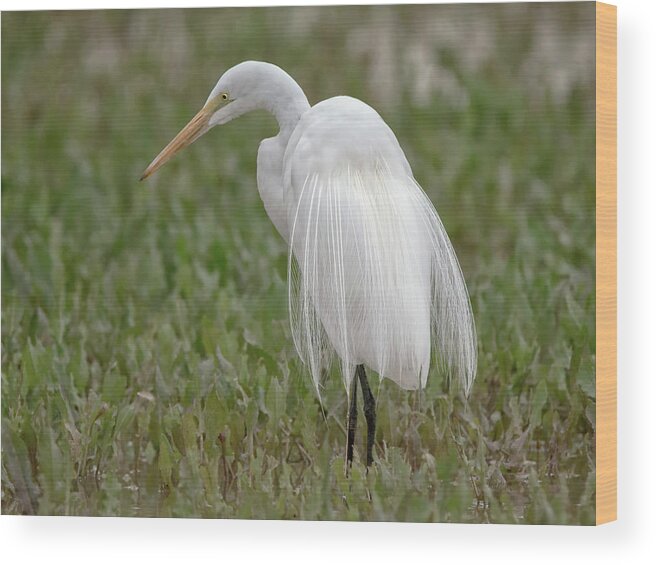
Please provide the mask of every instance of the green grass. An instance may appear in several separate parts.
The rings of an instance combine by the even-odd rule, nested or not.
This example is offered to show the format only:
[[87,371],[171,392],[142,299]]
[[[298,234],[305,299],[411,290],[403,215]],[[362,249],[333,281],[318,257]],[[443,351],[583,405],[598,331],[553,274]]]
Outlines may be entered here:
[[[3,13],[2,32],[2,512],[38,514],[593,524],[595,507],[595,377],[594,70],[575,56],[594,54],[594,8],[558,4],[551,7],[416,7],[42,13]],[[273,119],[256,113],[213,131],[143,185],[136,182],[145,165],[199,108],[221,71],[245,58],[275,61],[297,78],[312,102],[345,92],[373,104],[396,132],[418,179],[437,207],[459,255],[470,290],[479,336],[479,374],[468,402],[434,372],[422,394],[403,392],[387,381],[375,385],[379,415],[375,465],[367,475],[358,458],[349,479],[344,476],[346,394],[335,370],[325,378],[321,405],[293,348],[287,316],[286,248],[264,212],[255,185],[255,156],[259,140],[276,133]],[[439,71],[433,89],[421,90],[422,65],[407,54],[420,46]],[[557,32],[568,57],[553,56],[536,38]],[[362,418],[356,447],[364,446]]]

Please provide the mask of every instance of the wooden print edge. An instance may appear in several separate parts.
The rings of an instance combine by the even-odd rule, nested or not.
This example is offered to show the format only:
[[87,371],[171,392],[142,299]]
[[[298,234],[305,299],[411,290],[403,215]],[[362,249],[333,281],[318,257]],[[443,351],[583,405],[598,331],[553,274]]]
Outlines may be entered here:
[[617,291],[617,243],[616,239],[617,191],[617,6],[596,2],[596,341],[596,521],[597,525],[617,520]]

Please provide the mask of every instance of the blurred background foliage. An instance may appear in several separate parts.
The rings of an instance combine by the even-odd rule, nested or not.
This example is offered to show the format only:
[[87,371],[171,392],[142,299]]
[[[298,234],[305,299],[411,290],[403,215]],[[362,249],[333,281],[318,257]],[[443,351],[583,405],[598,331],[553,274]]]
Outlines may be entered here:
[[[593,524],[595,455],[594,3],[3,13],[2,22],[2,512],[7,513],[150,516]],[[343,471],[346,394],[336,372],[325,377],[322,408],[294,351],[287,319],[286,248],[263,211],[254,180],[258,140],[276,133],[274,119],[258,112],[211,132],[144,185],[136,182],[145,166],[199,108],[222,71],[247,58],[267,60],[283,67],[301,84],[312,103],[341,93],[359,97],[376,108],[396,133],[420,183],[436,205],[458,253],[469,286],[479,334],[479,374],[469,401],[450,391],[435,371],[421,395],[401,391],[387,381],[375,386],[378,404],[377,463],[368,475],[357,461],[348,480]]]

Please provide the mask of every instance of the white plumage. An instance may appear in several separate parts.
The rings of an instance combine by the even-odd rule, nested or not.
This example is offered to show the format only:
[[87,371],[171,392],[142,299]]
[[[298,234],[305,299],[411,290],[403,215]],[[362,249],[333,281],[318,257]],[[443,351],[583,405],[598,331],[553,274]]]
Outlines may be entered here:
[[268,63],[245,62],[227,71],[218,82],[202,110],[158,156],[143,175],[148,177],[181,148],[189,144],[215,125],[225,123],[252,109],[263,108],[275,115],[280,128],[278,135],[262,142],[258,153],[258,188],[266,210],[277,229],[289,245],[289,307],[294,342],[319,391],[319,374],[336,352],[341,364],[343,378],[348,391],[358,366],[367,366],[407,390],[425,387],[433,352],[438,364],[468,392],[476,374],[476,336],[468,294],[454,250],[433,205],[413,177],[412,170],[395,136],[375,110],[357,99],[339,96],[311,106],[298,84],[281,69]]
[[409,165],[392,131],[374,110],[359,100],[338,96],[315,105],[302,116],[289,141],[283,159],[283,191],[288,218],[290,254],[290,310],[295,344],[317,383],[320,369],[333,348],[341,359],[344,381],[349,385],[356,365],[364,364],[407,390],[425,386],[431,358],[431,332],[434,336],[438,354],[468,390],[474,377],[476,355],[474,329],[466,290],[455,254],[432,204],[415,181]]

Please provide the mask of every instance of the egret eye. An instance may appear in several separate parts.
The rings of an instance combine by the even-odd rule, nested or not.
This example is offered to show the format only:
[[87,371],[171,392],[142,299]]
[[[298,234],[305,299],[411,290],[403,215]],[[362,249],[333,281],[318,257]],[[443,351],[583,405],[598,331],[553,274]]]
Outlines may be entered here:
[[222,93],[221,96],[222,99],[224,100],[228,100],[228,94],[226,93]]

